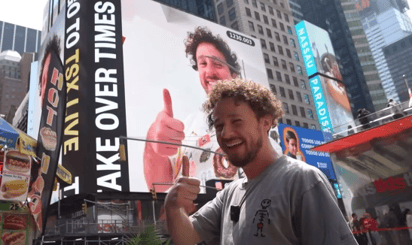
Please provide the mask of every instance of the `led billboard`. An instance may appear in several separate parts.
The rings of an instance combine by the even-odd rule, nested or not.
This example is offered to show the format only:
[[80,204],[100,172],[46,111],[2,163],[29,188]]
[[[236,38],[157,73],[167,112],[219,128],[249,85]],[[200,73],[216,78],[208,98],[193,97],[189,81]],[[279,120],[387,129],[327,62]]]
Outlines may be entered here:
[[[178,176],[185,175],[199,178],[204,186],[211,180],[231,181],[242,175],[242,171],[231,165],[221,153],[214,132],[208,128],[201,108],[214,82],[218,80],[239,77],[255,81],[269,87],[259,41],[236,31],[152,1],[88,1],[66,2],[64,50],[65,77],[67,81],[67,106],[63,144],[62,163],[73,175],[73,185],[64,188],[63,196],[87,193],[118,191],[129,192],[146,192],[153,188],[160,192],[166,191]],[[125,153],[125,160],[120,159],[119,149],[122,144],[121,154]],[[124,140],[119,136],[126,136],[134,139]],[[172,144],[185,145],[181,147]]]
[[331,139],[331,134],[325,133],[320,131],[282,124],[279,124],[278,128],[281,145],[284,154],[288,156],[305,162],[320,169],[330,180],[336,180],[335,174],[334,172],[332,163],[328,153],[322,152],[312,151],[311,149],[316,146],[323,144]]
[[[338,63],[334,53],[333,47],[328,34],[326,31],[306,21],[301,21],[295,27],[305,65],[307,75],[309,79],[319,121],[322,131],[327,132],[337,132],[346,130],[349,125],[353,124],[353,117],[351,111],[351,107],[342,78]],[[340,127],[347,127],[343,129]]]

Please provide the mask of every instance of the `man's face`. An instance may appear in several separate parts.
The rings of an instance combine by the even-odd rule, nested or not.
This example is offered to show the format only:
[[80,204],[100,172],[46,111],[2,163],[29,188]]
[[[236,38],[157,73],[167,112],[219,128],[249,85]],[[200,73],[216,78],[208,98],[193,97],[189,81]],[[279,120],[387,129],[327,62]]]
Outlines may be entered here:
[[288,143],[288,148],[289,152],[292,152],[290,153],[296,156],[297,150],[297,143],[295,139],[290,139]]
[[44,95],[45,97],[46,88],[48,77],[48,72],[51,59],[51,53],[49,53],[45,58],[44,66],[43,66],[41,78],[41,88],[40,92],[41,102],[43,106]]
[[218,102],[213,112],[214,127],[215,127],[218,142],[221,148],[227,155],[228,159],[234,166],[243,167],[255,159],[263,145],[263,138],[267,129],[264,129],[263,120],[258,120],[255,114],[248,104],[244,102],[236,102],[231,98],[225,98]]
[[[198,71],[201,84],[207,94],[211,92],[214,83],[219,80],[223,80],[235,78],[237,76],[236,73],[231,74],[229,67],[225,64],[217,60],[221,60],[227,62],[224,56],[213,44],[204,42],[199,44],[197,48],[196,55]],[[211,58],[206,56],[210,56],[216,58],[216,59]]]

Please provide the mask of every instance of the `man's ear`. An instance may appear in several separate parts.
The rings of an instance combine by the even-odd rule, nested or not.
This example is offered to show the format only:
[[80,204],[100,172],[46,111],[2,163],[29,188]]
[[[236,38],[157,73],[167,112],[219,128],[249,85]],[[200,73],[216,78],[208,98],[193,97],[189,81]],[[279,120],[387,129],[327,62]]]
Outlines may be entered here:
[[231,73],[231,77],[234,79],[240,76],[239,75],[239,74],[235,73],[237,72],[232,72],[234,73]]
[[266,115],[262,117],[261,116],[260,121],[265,131],[265,132],[269,132],[269,131],[271,128],[273,124],[273,117],[270,115]]

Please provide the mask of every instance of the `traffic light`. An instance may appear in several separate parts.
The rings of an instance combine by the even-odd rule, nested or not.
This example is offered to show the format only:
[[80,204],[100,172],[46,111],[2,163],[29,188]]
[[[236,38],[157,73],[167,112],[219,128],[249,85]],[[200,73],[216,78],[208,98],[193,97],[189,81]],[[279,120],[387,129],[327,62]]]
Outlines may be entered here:
[[150,189],[151,195],[152,193],[152,198],[156,200],[157,198],[157,194],[154,188],[152,189]]
[[83,204],[82,205],[82,212],[85,216],[87,213],[87,204],[85,203]]

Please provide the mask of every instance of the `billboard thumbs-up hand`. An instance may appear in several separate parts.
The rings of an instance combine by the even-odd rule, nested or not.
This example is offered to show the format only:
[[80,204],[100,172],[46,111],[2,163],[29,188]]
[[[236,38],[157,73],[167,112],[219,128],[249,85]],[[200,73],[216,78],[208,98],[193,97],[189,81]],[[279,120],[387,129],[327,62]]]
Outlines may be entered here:
[[[172,101],[169,91],[164,88],[163,93],[164,109],[160,112],[158,114],[155,121],[152,125],[150,130],[153,130],[147,135],[151,135],[153,140],[160,141],[164,141],[179,144],[181,144],[185,137],[184,132],[184,124],[180,120],[173,118],[173,114]],[[171,156],[177,153],[179,146],[169,145],[165,144],[155,143],[154,142],[153,147],[154,152],[160,155],[165,156]]]

